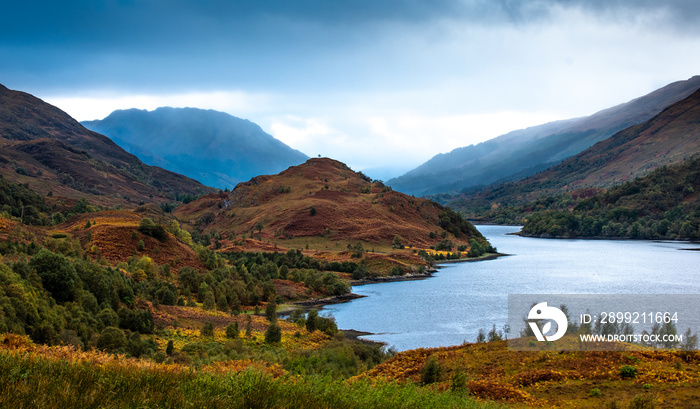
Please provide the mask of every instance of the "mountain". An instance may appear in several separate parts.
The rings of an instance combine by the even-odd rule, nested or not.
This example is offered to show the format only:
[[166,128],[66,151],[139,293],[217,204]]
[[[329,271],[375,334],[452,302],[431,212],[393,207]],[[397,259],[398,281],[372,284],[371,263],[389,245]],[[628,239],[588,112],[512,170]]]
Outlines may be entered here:
[[29,94],[8,89],[0,84],[0,174],[10,181],[26,184],[42,195],[50,194],[74,199],[85,198],[96,204],[110,205],[123,204],[132,206],[145,201],[159,202],[174,201],[184,196],[196,196],[213,191],[195,180],[157,167],[146,165],[135,156],[126,152],[108,138],[87,129],[63,111]]
[[174,213],[185,225],[204,233],[214,232],[224,238],[234,239],[238,236],[257,233],[258,239],[272,242],[286,248],[295,243],[294,238],[311,238],[328,246],[334,246],[340,241],[362,242],[388,246],[394,244],[426,248],[430,246],[449,248],[469,245],[474,238],[486,247],[490,247],[481,234],[468,222],[451,210],[429,200],[411,197],[391,190],[380,182],[372,183],[368,177],[352,170],[343,163],[326,158],[312,158],[303,164],[292,167],[276,175],[259,176],[237,185],[233,191],[208,195],[175,209]]
[[386,183],[397,190],[410,194],[421,195],[461,191],[468,188],[521,178],[534,174],[578,153],[624,129],[648,120],[668,106],[687,97],[700,87],[700,75],[684,81],[675,82],[644,96],[586,117],[559,121],[512,132],[479,144],[455,149],[449,153],[437,155],[422,165],[400,177],[390,180]]
[[124,149],[136,155],[146,163],[162,167],[189,176],[209,186],[233,188],[237,183],[261,174],[273,174],[305,161],[309,157],[293,149],[266,133],[256,124],[221,112],[191,108],[173,108],[165,107],[151,111],[132,109],[115,111],[102,120],[82,122],[88,129],[105,134]]
[[700,89],[688,97],[670,106],[646,122],[628,128],[551,168],[520,181],[491,186],[455,197],[449,200],[450,205],[465,212],[469,217],[482,216],[496,212],[499,207],[518,205],[543,197],[574,191],[574,196],[588,196],[597,192],[594,188],[605,188],[646,175],[653,170],[662,166],[678,164],[700,152]]

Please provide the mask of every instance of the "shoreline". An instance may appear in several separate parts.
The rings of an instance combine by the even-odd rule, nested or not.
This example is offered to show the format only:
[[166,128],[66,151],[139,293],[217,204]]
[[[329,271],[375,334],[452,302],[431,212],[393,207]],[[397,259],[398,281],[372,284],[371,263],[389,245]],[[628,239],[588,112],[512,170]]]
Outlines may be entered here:
[[583,236],[563,236],[537,235],[520,232],[510,233],[507,234],[521,236],[522,237],[544,239],[565,240],[609,240],[620,241],[624,240],[633,241],[642,241],[665,242],[673,242],[695,244],[700,243],[700,241],[689,239],[654,238],[642,238],[620,237],[594,236],[589,237]]

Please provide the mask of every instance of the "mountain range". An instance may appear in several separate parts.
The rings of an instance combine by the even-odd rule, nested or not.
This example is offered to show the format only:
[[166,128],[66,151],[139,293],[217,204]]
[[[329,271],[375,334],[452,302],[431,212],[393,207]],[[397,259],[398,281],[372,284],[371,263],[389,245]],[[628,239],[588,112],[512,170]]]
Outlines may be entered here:
[[463,211],[469,218],[481,218],[503,206],[521,205],[534,200],[566,192],[576,192],[575,196],[584,196],[597,193],[596,188],[607,188],[645,175],[659,167],[678,164],[700,153],[700,89],[686,98],[671,105],[649,120],[621,131],[611,137],[572,157],[546,170],[521,180],[504,184],[497,184],[455,196],[443,196],[442,200],[448,202],[450,206]]
[[408,194],[421,195],[463,191],[474,187],[523,178],[548,168],[580,152],[626,128],[648,120],[670,105],[687,97],[700,87],[700,76],[695,76],[687,80],[675,82],[644,96],[586,117],[558,121],[512,132],[476,145],[458,148],[448,153],[438,155],[402,176],[386,181],[393,188]]
[[107,137],[87,129],[63,111],[27,93],[10,90],[0,84],[0,172],[6,180],[26,185],[42,195],[58,196],[76,200],[84,197],[97,205],[134,205],[143,202],[164,202],[179,201],[184,196],[195,197],[213,190],[192,179],[159,167],[146,165],[135,156],[125,151]]
[[195,179],[206,185],[221,188],[232,188],[238,183],[262,174],[275,174],[289,167],[303,162],[309,157],[291,148],[263,131],[257,124],[217,111],[192,108],[177,108],[163,107],[152,111],[133,109],[115,111],[102,120],[86,121],[82,124],[92,130],[106,135],[125,150],[137,156],[146,163],[162,167]]

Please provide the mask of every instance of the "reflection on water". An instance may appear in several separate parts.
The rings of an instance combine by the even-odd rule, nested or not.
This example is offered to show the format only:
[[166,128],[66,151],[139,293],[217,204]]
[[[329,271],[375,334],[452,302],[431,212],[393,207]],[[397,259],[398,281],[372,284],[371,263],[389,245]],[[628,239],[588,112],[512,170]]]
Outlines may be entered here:
[[399,350],[460,344],[465,341],[473,342],[480,328],[489,329],[495,323],[500,329],[507,321],[507,294],[540,293],[569,294],[700,294],[700,251],[678,251],[699,247],[695,243],[615,240],[556,240],[525,238],[506,234],[518,231],[518,226],[478,226],[480,230],[499,251],[512,255],[489,261],[446,265],[431,278],[425,280],[375,284],[354,287],[353,292],[368,296],[347,303],[328,306],[324,311],[333,313],[340,328],[353,329],[377,334],[365,338],[388,343]]

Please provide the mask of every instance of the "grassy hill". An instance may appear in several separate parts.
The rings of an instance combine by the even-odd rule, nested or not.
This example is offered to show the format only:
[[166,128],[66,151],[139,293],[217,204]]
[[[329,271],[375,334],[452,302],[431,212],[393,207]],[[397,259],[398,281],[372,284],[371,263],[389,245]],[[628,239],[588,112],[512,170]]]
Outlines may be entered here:
[[314,158],[301,165],[292,167],[276,175],[259,176],[238,185],[233,191],[209,195],[177,208],[173,213],[190,228],[204,234],[215,235],[223,246],[248,238],[255,238],[283,247],[308,246],[313,249],[344,250],[347,245],[354,245],[358,242],[384,250],[407,247],[454,251],[468,251],[474,239],[483,247],[489,246],[485,239],[474,227],[448,208],[428,200],[407,196],[352,170],[340,162],[325,158]]

